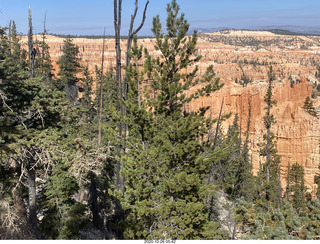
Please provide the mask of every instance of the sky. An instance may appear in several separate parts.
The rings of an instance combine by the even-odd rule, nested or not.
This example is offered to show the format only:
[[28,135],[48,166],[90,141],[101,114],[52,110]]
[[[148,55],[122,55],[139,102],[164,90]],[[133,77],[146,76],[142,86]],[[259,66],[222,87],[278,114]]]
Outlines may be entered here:
[[[287,25],[296,26],[320,27],[320,0],[177,0],[181,10],[190,24],[190,29],[228,27],[229,28],[258,28],[268,26],[283,26]],[[105,27],[106,34],[110,35],[114,35],[113,18],[113,0],[0,0],[0,26],[8,26],[10,20],[15,20],[18,32],[26,34],[28,22],[28,8],[30,7],[32,11],[32,18],[35,33],[42,33],[44,18],[46,12],[46,26],[49,33],[61,34],[84,35],[102,35]],[[166,6],[172,0],[150,0],[145,25],[138,35],[152,35],[152,18],[160,14],[160,18],[165,25],[166,13]],[[122,24],[121,35],[127,35],[131,15],[134,9],[134,0],[123,0]],[[139,13],[136,19],[136,27],[140,23],[143,10],[146,0],[139,0]]]

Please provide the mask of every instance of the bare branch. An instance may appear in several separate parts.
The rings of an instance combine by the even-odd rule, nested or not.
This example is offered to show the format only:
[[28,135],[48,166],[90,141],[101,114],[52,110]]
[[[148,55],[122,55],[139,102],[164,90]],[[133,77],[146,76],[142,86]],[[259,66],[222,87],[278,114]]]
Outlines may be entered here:
[[8,108],[12,113],[13,111],[10,107],[10,105],[9,107],[5,101],[7,100],[7,98],[4,92],[0,90],[0,96],[3,102],[4,106]]
[[144,24],[146,17],[146,13],[149,2],[149,0],[148,0],[145,5],[144,11],[143,13],[143,17],[140,25],[137,29],[133,31],[133,34],[136,34],[140,31]]
[[40,117],[42,123],[42,127],[45,128],[45,125],[43,117],[41,112],[39,108],[38,107],[37,111]]
[[131,15],[131,18],[129,32],[129,36],[131,36],[133,32],[133,27],[136,16],[138,9],[138,0],[135,0],[135,9],[133,15]]

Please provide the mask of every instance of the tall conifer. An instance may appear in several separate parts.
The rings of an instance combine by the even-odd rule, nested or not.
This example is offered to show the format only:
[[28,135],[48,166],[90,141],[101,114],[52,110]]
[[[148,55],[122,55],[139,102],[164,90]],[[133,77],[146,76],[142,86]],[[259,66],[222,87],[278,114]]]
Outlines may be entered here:
[[277,154],[276,143],[274,134],[271,131],[271,127],[275,122],[274,117],[271,113],[271,109],[276,103],[276,101],[272,99],[272,86],[275,76],[271,66],[268,75],[268,86],[266,94],[264,100],[268,106],[265,107],[266,113],[264,117],[264,124],[266,129],[266,133],[263,137],[264,141],[261,145],[260,154],[261,156],[265,157],[265,162],[262,166],[262,173],[263,177],[262,182],[263,182],[261,195],[265,198],[265,202],[267,207],[274,206],[279,206],[281,199],[281,192],[282,192],[280,180],[280,158]]
[[71,102],[73,103],[77,100],[78,96],[78,92],[79,88],[78,89],[77,83],[79,80],[77,76],[78,71],[79,73],[80,63],[80,58],[78,57],[79,51],[79,47],[74,44],[72,39],[69,37],[64,40],[64,45],[62,50],[63,54],[62,55],[57,62],[60,70],[58,74],[60,77],[59,76],[60,84],[59,84],[63,90],[64,89],[68,96]]
[[[205,113],[208,108],[202,108],[196,112],[185,112],[184,105],[200,97],[208,95],[217,90],[222,86],[216,78],[211,65],[203,77],[195,79],[198,69],[196,65],[190,72],[188,68],[200,60],[200,56],[196,56],[196,48],[197,36],[196,31],[191,37],[186,37],[189,26],[183,14],[179,16],[179,7],[175,0],[167,5],[167,35],[163,34],[159,16],[153,19],[153,32],[155,36],[155,48],[161,52],[160,58],[151,58],[146,51],[145,70],[145,77],[141,75],[135,67],[128,68],[129,91],[135,91],[135,94],[130,93],[131,105],[128,101],[128,118],[133,123],[128,123],[129,127],[128,151],[123,157],[123,167],[122,174],[126,180],[124,195],[122,199],[122,206],[127,211],[127,215],[124,238],[162,239],[216,239],[223,238],[223,231],[219,230],[219,224],[208,219],[208,196],[213,195],[213,187],[205,182],[205,178],[209,173],[212,157],[205,153],[206,143],[200,140],[208,131],[210,121],[205,118]],[[139,83],[144,78],[150,81],[143,96],[139,96],[138,91]],[[198,84],[203,85],[191,95],[186,95],[186,91]],[[141,55],[141,50],[134,45],[132,60]]]

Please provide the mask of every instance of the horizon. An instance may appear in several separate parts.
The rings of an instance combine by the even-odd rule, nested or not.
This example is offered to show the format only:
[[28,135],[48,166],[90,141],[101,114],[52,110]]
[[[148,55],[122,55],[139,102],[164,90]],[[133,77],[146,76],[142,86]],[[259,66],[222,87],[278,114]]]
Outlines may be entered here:
[[[232,29],[257,29],[265,28],[269,26],[276,27],[281,27],[286,26],[320,30],[320,1],[312,0],[308,1],[294,0],[284,0],[280,1],[276,0],[271,0],[267,2],[258,2],[251,0],[235,1],[237,0],[226,0],[222,2],[217,2],[210,0],[200,0],[196,2],[191,0],[176,0],[180,7],[180,13],[184,13],[190,25],[190,30],[197,29],[219,29],[223,28]],[[43,33],[43,23],[46,12],[46,24],[47,32],[51,34],[66,35],[85,35],[102,36],[104,28],[106,29],[106,35],[114,35],[113,18],[113,5],[112,1],[98,0],[92,0],[89,5],[86,0],[77,0],[76,5],[74,0],[58,0],[54,1],[44,0],[29,0],[21,2],[21,0],[12,0],[4,2],[0,7],[0,26],[4,27],[9,25],[10,19],[16,22],[18,33],[26,34],[28,29],[28,9],[31,8],[32,14],[32,20],[35,34]],[[152,36],[152,18],[159,14],[164,28],[166,16],[166,6],[172,0],[150,0],[147,12],[147,17],[144,26],[138,34],[141,36]],[[128,27],[134,6],[134,0],[123,0],[122,23],[121,35],[126,36],[128,31]],[[140,24],[142,13],[146,0],[139,1],[139,7],[137,17],[135,21],[135,27]]]

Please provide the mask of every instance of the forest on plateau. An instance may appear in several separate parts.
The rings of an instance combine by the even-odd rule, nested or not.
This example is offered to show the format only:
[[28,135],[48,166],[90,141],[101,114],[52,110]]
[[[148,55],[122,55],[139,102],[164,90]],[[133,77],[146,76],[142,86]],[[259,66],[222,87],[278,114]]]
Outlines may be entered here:
[[[79,50],[71,37],[65,37],[55,76],[46,39],[47,32],[45,21],[41,40],[33,38],[32,16],[29,8],[28,48],[23,48],[14,20],[6,27],[0,27],[0,239],[134,239],[169,240],[283,239],[320,240],[320,175],[316,179],[318,189],[316,198],[307,193],[304,178],[304,168],[298,164],[288,165],[285,190],[281,188],[280,175],[281,157],[277,154],[276,140],[271,128],[276,124],[271,108],[277,106],[273,96],[273,84],[275,76],[272,66],[268,67],[268,88],[264,98],[264,135],[259,151],[262,158],[258,173],[253,175],[249,146],[250,108],[245,137],[241,136],[238,114],[234,114],[234,121],[224,134],[221,123],[232,115],[222,113],[223,103],[214,105],[220,108],[220,113],[214,118],[205,116],[211,107],[204,106],[192,112],[186,109],[190,103],[219,91],[223,86],[210,65],[200,76],[198,63],[202,57],[197,51],[197,32],[187,36],[189,25],[175,0],[167,5],[167,17],[164,28],[159,16],[153,17],[154,48],[160,53],[158,57],[152,56],[145,47],[138,45],[137,34],[144,24],[149,0],[145,4],[141,24],[134,30],[134,25],[139,3],[135,0],[135,11],[131,18],[125,61],[121,59],[120,36],[122,0],[114,1],[116,69],[104,67],[104,49],[101,56],[101,65],[92,72],[80,63]],[[316,116],[312,101],[308,96],[304,107],[311,115]]]

